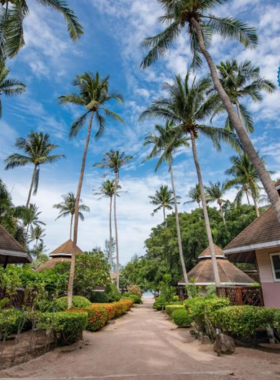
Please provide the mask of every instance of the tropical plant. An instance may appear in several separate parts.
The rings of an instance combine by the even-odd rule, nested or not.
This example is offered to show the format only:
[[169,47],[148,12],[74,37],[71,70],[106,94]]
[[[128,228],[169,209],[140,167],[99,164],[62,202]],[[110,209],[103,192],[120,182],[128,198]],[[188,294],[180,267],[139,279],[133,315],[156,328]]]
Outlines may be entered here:
[[201,206],[201,198],[200,187],[198,183],[195,187],[191,187],[189,191],[188,196],[190,199],[191,200],[184,203],[185,204],[192,203],[196,202],[200,208]]
[[[161,209],[163,210],[164,223],[166,220],[166,209],[171,211],[173,207],[175,202],[172,190],[169,190],[167,185],[162,185],[159,190],[156,190],[156,192],[154,196],[148,196],[151,200],[151,202],[149,202],[155,206],[158,206],[153,212],[152,216],[156,213]],[[178,200],[178,195],[177,198]]]
[[219,12],[219,7],[228,2],[227,0],[202,0],[198,1],[188,0],[157,0],[163,6],[165,13],[159,20],[162,23],[167,24],[167,28],[155,36],[144,39],[143,46],[151,49],[142,62],[142,67],[145,68],[152,64],[167,51],[179,36],[181,34],[188,35],[193,56],[193,67],[201,67],[203,55],[208,65],[215,88],[228,114],[232,124],[242,144],[244,150],[248,155],[257,172],[267,194],[275,210],[279,224],[280,222],[280,200],[279,195],[270,176],[244,128],[241,120],[235,111],[230,98],[223,87],[220,81],[215,64],[209,50],[212,34],[216,33],[225,38],[230,38],[238,41],[246,47],[255,47],[257,43],[257,36],[255,32],[255,28],[248,27],[245,23],[231,17],[220,17],[210,12],[213,11]]
[[[11,58],[18,54],[19,50],[25,45],[23,24],[24,20],[29,14],[29,8],[26,0],[0,0],[0,27],[1,47],[0,56]],[[66,21],[69,34],[72,40],[77,41],[83,33],[83,29],[77,18],[72,10],[68,8],[68,4],[66,0],[37,0],[37,3],[53,9],[61,13],[64,17]]]
[[[253,102],[262,101],[263,98],[261,92],[262,91],[266,91],[267,93],[271,93],[277,88],[272,81],[260,77],[260,71],[259,67],[253,66],[250,61],[238,63],[235,59],[230,61],[222,62],[217,66],[219,74],[219,78],[221,83],[232,103],[236,108],[237,113],[246,131],[252,133],[254,130],[253,120],[250,112],[244,104],[240,103],[243,99],[250,98]],[[217,106],[213,114],[212,118],[221,113],[227,112],[220,98],[217,96],[218,99]],[[232,131],[234,130],[231,120],[227,117],[225,126]],[[212,91],[216,92],[214,87]]]
[[[65,200],[64,201],[60,203],[53,206],[54,208],[60,210],[59,215],[56,219],[56,220],[62,217],[66,217],[70,215],[70,239],[72,240],[73,223],[73,219],[75,214],[75,209],[76,199],[74,193],[70,192],[61,197]],[[83,212],[90,212],[90,208],[88,206],[81,204],[84,200],[80,199],[79,212],[79,216],[80,220],[84,221],[84,216]]]
[[225,218],[223,210],[223,205],[225,201],[223,198],[224,195],[226,190],[225,184],[223,183],[221,184],[218,180],[218,182],[214,184],[210,181],[208,186],[205,187],[207,198],[209,203],[216,202],[218,203],[219,208],[221,216],[223,220],[223,223],[226,224]]
[[45,223],[40,220],[39,217],[42,212],[40,212],[38,207],[34,204],[30,204],[28,207],[22,206],[18,206],[15,210],[15,211],[14,215],[18,218],[22,220],[23,224],[23,225],[26,229],[26,234],[28,235],[29,228],[36,227],[40,225],[45,225]]
[[176,192],[174,180],[173,163],[173,155],[175,150],[180,147],[188,144],[186,137],[178,137],[178,135],[173,122],[167,121],[164,127],[156,124],[155,129],[157,134],[151,132],[146,137],[144,141],[144,145],[152,145],[153,147],[151,152],[146,159],[150,159],[160,156],[155,170],[157,171],[161,164],[165,161],[168,163],[170,172],[172,189],[174,200],[175,217],[176,221],[177,233],[180,261],[181,261],[182,271],[184,278],[185,282],[188,283],[188,278],[186,270],[184,257],[183,252],[181,234],[180,225]]
[[[77,88],[78,93],[65,95],[59,97],[60,105],[69,104],[81,106],[85,109],[85,113],[81,116],[71,125],[70,132],[70,138],[76,137],[84,125],[89,115],[89,121],[83,155],[79,181],[77,190],[73,240],[75,245],[77,244],[78,230],[78,213],[83,182],[87,155],[92,129],[94,116],[97,123],[98,128],[95,136],[98,138],[102,135],[105,129],[106,122],[106,118],[110,118],[116,121],[123,123],[122,119],[119,115],[104,106],[111,100],[116,100],[120,103],[122,103],[122,95],[115,93],[111,93],[109,90],[109,77],[101,78],[98,72],[94,75],[89,72],[87,72],[80,76],[76,76],[76,77],[72,84]],[[72,255],[71,266],[71,270],[69,280],[68,298],[69,308],[71,308],[75,267],[75,255]]]
[[[102,183],[99,192],[94,192],[94,195],[96,195],[100,197],[99,199],[101,199],[105,197],[109,198],[109,261],[112,269],[114,265],[113,260],[113,250],[114,240],[112,234],[112,211],[113,199],[115,191],[115,182],[116,181],[107,179],[107,180]],[[122,189],[120,185],[118,185],[118,189]],[[119,191],[117,191],[117,196],[119,196]]]
[[26,138],[18,138],[15,145],[19,150],[23,150],[25,155],[15,153],[7,157],[5,170],[26,166],[33,163],[34,167],[29,192],[26,205],[28,209],[30,201],[32,192],[33,189],[33,194],[36,195],[38,190],[40,170],[40,166],[45,164],[52,163],[57,161],[65,156],[60,154],[50,155],[50,153],[59,146],[50,142],[50,136],[41,132],[37,133],[38,132],[31,131]]
[[5,61],[3,58],[0,62],[0,119],[2,116],[2,101],[1,99],[2,95],[9,96],[19,95],[25,91],[25,89],[26,85],[18,80],[17,79],[9,78],[10,69],[5,65]]
[[36,247],[38,244],[39,241],[42,245],[43,243],[43,239],[45,236],[45,230],[38,224],[34,226],[36,227],[31,226],[30,236],[29,238],[29,242],[35,241]]
[[220,141],[228,143],[235,148],[240,149],[234,134],[224,129],[206,125],[202,122],[212,111],[216,103],[215,97],[206,98],[206,92],[209,88],[211,84],[210,78],[194,79],[189,85],[190,79],[190,73],[187,74],[184,80],[179,76],[175,76],[174,83],[170,84],[166,83],[164,88],[168,94],[168,98],[160,98],[152,102],[151,106],[144,111],[141,116],[142,120],[148,117],[160,118],[174,122],[179,125],[175,128],[178,136],[185,136],[185,138],[190,138],[192,147],[193,156],[198,178],[206,228],[211,255],[216,286],[220,286],[220,281],[215,252],[213,242],[210,223],[208,215],[206,199],[201,171],[197,153],[196,140],[200,134],[211,139],[217,151],[221,149]]
[[95,167],[103,168],[107,168],[115,174],[115,178],[114,183],[115,187],[114,192],[114,217],[115,233],[116,253],[117,285],[118,291],[120,287],[120,278],[119,273],[120,269],[119,258],[119,244],[118,237],[117,214],[117,191],[119,184],[119,173],[121,168],[129,163],[133,160],[133,156],[129,155],[125,155],[125,152],[120,153],[119,150],[115,151],[111,149],[110,151],[105,153],[102,161],[93,165]]

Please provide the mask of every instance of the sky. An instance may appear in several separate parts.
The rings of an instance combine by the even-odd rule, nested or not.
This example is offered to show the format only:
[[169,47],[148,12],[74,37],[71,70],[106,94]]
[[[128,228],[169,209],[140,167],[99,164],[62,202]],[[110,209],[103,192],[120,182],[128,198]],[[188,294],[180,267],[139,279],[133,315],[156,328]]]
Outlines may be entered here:
[[[191,61],[186,34],[181,36],[171,50],[156,64],[145,71],[139,67],[145,52],[140,45],[144,37],[156,35],[162,28],[156,19],[164,13],[156,0],[68,0],[69,5],[76,13],[84,27],[84,35],[77,43],[70,41],[62,15],[42,6],[33,0],[29,0],[30,13],[24,24],[26,45],[15,59],[9,61],[8,65],[11,69],[11,77],[19,79],[28,85],[26,94],[12,98],[3,98],[3,116],[0,120],[1,139],[0,144],[0,178],[6,183],[16,206],[26,203],[32,172],[32,166],[5,171],[5,158],[16,151],[14,145],[17,137],[24,137],[32,130],[50,134],[51,140],[59,146],[55,152],[63,154],[67,157],[54,164],[42,166],[38,194],[32,198],[42,213],[41,218],[45,223],[46,236],[44,240],[49,253],[69,238],[69,218],[56,220],[58,212],[53,205],[62,201],[61,195],[70,192],[76,192],[85,138],[86,128],[74,140],[69,140],[69,129],[72,122],[84,111],[78,107],[60,106],[57,99],[61,95],[73,92],[72,82],[76,75],[80,75],[87,71],[98,72],[103,76],[110,75],[110,88],[122,93],[125,100],[123,105],[110,104],[111,109],[119,113],[125,121],[125,126],[109,121],[104,136],[97,141],[93,133],[88,153],[82,197],[85,204],[90,207],[90,213],[85,214],[85,221],[79,224],[78,246],[85,251],[97,247],[103,248],[109,233],[108,223],[109,199],[100,200],[92,193],[98,190],[104,178],[104,172],[91,166],[95,163],[100,162],[104,153],[110,149],[117,149],[134,156],[134,160],[120,172],[120,180],[123,192],[118,201],[120,260],[125,265],[134,254],[143,255],[145,251],[145,241],[149,236],[151,229],[163,221],[161,212],[152,216],[153,208],[149,199],[162,184],[170,185],[170,176],[165,165],[155,174],[155,161],[143,162],[149,150],[143,146],[143,138],[153,129],[155,121],[151,120],[144,123],[138,121],[140,113],[155,99],[163,93],[162,87],[165,82],[171,83],[175,74],[185,75]],[[250,60],[261,69],[261,75],[277,83],[277,73],[280,62],[280,3],[276,0],[231,0],[219,10],[219,15],[236,17],[256,27],[259,35],[259,43],[256,49],[245,49],[240,45],[214,36],[210,51],[216,63],[234,58],[239,61]],[[280,89],[271,95],[264,94],[264,100],[260,103],[245,102],[253,114],[256,129],[251,138],[261,155],[266,155],[267,168],[276,172],[274,179],[280,176]],[[229,158],[235,153],[226,145],[218,154],[207,139],[198,139],[198,153],[205,183],[226,180],[225,171],[230,165]],[[186,201],[189,189],[197,183],[195,170],[190,149],[182,149],[176,156],[174,167],[176,187],[179,195]],[[179,211],[189,211],[197,206],[193,204],[185,205],[181,202]],[[223,127],[224,116],[214,120],[213,125]],[[207,75],[208,71],[205,64],[197,76]],[[230,190],[225,197],[233,201],[235,192]]]

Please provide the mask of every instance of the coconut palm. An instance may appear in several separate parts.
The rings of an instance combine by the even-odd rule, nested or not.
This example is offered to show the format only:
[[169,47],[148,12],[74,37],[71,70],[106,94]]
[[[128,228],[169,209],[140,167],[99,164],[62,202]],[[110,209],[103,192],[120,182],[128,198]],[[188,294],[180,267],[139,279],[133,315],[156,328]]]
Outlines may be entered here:
[[2,95],[8,96],[12,96],[19,95],[25,91],[26,85],[18,80],[17,79],[9,78],[10,69],[5,65],[5,61],[2,59],[0,62],[0,119],[2,116],[2,101],[1,99]]
[[201,135],[211,139],[217,151],[221,149],[220,141],[229,143],[236,148],[239,146],[234,135],[223,128],[217,128],[203,124],[203,120],[212,112],[216,104],[215,97],[206,98],[206,91],[210,89],[211,82],[210,78],[194,79],[189,85],[189,72],[183,80],[180,76],[176,76],[173,84],[165,84],[165,89],[168,94],[168,98],[160,98],[152,102],[151,106],[143,112],[140,118],[142,120],[148,117],[154,117],[172,121],[178,124],[176,128],[178,134],[187,136],[191,141],[193,156],[199,182],[202,203],[207,234],[211,255],[216,286],[220,286],[220,281],[209,218],[202,176],[197,154],[196,139]]
[[[62,217],[68,217],[70,214],[70,238],[72,241],[73,221],[75,213],[75,209],[76,199],[74,193],[70,192],[68,193],[62,196],[62,197],[64,201],[58,204],[53,205],[53,208],[60,210],[59,215],[56,219],[56,220]],[[83,212],[90,212],[90,208],[88,206],[81,204],[84,200],[80,199],[79,212],[79,216],[80,220],[84,221],[84,216]]]
[[[166,210],[172,210],[175,203],[175,201],[172,190],[169,190],[168,186],[166,185],[162,185],[159,190],[156,190],[156,192],[154,196],[148,196],[151,200],[151,202],[149,202],[155,206],[159,206],[153,211],[153,215],[159,211],[161,208],[163,211],[164,223],[166,220]],[[177,199],[179,198],[177,195]]]
[[250,28],[244,23],[231,17],[219,17],[211,12],[219,12],[221,6],[229,1],[227,0],[157,0],[163,7],[165,14],[159,18],[160,23],[167,24],[167,28],[154,37],[146,38],[142,45],[151,49],[142,62],[142,67],[145,68],[151,65],[169,49],[178,37],[182,34],[189,37],[190,46],[193,56],[193,67],[198,67],[202,65],[202,57],[203,55],[208,65],[215,88],[228,114],[232,124],[243,146],[244,150],[248,155],[257,172],[267,194],[275,210],[279,222],[280,224],[280,198],[272,180],[243,126],[242,122],[235,110],[230,98],[221,84],[215,64],[209,50],[212,36],[214,32],[227,39],[230,38],[238,41],[246,47],[255,47],[257,43],[257,36],[254,28]]
[[[241,203],[243,195],[246,194],[247,200],[250,206],[249,195],[252,197],[254,204],[256,212],[257,218],[260,215],[258,205],[258,199],[261,188],[259,184],[259,178],[257,172],[251,162],[247,154],[242,154],[242,155],[230,157],[230,162],[232,163],[232,167],[228,169],[225,173],[234,177],[233,179],[227,181],[225,185],[225,189],[229,189],[233,187],[238,187],[239,190],[236,196],[235,201],[239,205]],[[262,156],[262,161],[264,165],[266,164]],[[274,172],[269,171],[270,175]]]
[[29,242],[35,241],[35,244],[37,247],[38,243],[38,242],[43,243],[43,239],[45,236],[45,231],[40,225],[36,225],[34,228],[32,225],[30,233]]
[[[247,132],[254,132],[253,120],[250,112],[245,105],[241,103],[243,99],[249,98],[255,102],[263,100],[262,91],[269,93],[275,92],[276,86],[271,81],[261,77],[259,67],[253,66],[250,61],[239,63],[235,60],[222,62],[217,66],[219,73],[219,78],[221,83],[227,94],[230,98],[231,102],[236,108],[237,113]],[[226,112],[225,108],[220,98],[212,118],[221,113]],[[226,122],[226,127],[233,131],[234,128],[228,116]],[[215,91],[214,87],[211,91]]]
[[[85,143],[79,180],[76,197],[76,205],[74,223],[74,232],[73,237],[74,245],[77,245],[78,231],[78,213],[82,188],[87,155],[92,129],[94,118],[97,124],[96,138],[101,137],[105,129],[106,122],[108,118],[123,123],[123,119],[116,113],[105,107],[111,100],[115,100],[122,104],[122,95],[115,93],[111,93],[109,90],[109,77],[101,78],[98,72],[94,75],[87,71],[85,74],[76,77],[72,84],[77,88],[78,93],[65,95],[59,97],[60,105],[69,104],[83,107],[84,111],[83,115],[78,118],[71,126],[70,131],[70,138],[73,138],[77,136],[83,127],[88,117],[89,117],[89,122],[87,130],[87,135]],[[68,289],[68,308],[71,308],[72,303],[73,285],[75,269],[75,254],[72,255]]]
[[[115,191],[115,182],[116,181],[107,179],[102,183],[100,188],[98,192],[94,192],[94,196],[95,195],[99,196],[98,200],[99,199],[105,198],[103,197],[109,198],[109,261],[111,265],[111,268],[113,268],[113,245],[114,243],[112,233],[112,211],[113,199]],[[118,189],[122,189],[120,185],[118,185]],[[117,191],[117,196],[119,196],[119,191]]]
[[188,195],[188,196],[190,199],[191,200],[184,203],[185,204],[192,203],[196,202],[198,205],[200,209],[201,205],[201,198],[200,187],[198,183],[195,187],[190,188]]
[[214,184],[210,181],[208,186],[205,187],[206,193],[207,198],[209,203],[216,202],[219,206],[221,216],[224,224],[226,224],[225,218],[223,210],[223,203],[227,202],[223,199],[226,189],[225,184],[218,181],[218,182]]
[[40,169],[41,165],[52,163],[57,161],[65,156],[60,154],[50,155],[50,153],[59,146],[50,142],[50,136],[41,132],[39,133],[32,131],[24,138],[18,138],[15,145],[17,148],[24,151],[25,155],[23,155],[16,153],[11,155],[5,160],[6,164],[6,170],[33,164],[34,166],[29,192],[26,205],[28,209],[30,201],[32,192],[32,189],[35,196],[37,193],[39,183]]
[[15,217],[16,217],[22,220],[23,225],[26,229],[26,233],[28,237],[28,232],[30,227],[33,228],[41,225],[45,225],[45,223],[40,220],[40,216],[42,212],[38,210],[40,209],[34,204],[30,204],[28,207],[24,206],[20,206],[15,209],[15,214],[14,212]]
[[95,167],[103,168],[107,168],[115,174],[115,178],[114,183],[115,187],[114,192],[114,218],[115,232],[116,254],[116,260],[117,288],[120,289],[120,278],[119,274],[120,270],[119,257],[119,244],[118,237],[117,214],[117,191],[119,184],[119,173],[121,168],[131,162],[134,156],[129,155],[125,155],[125,152],[120,153],[119,150],[115,151],[111,149],[110,151],[105,153],[102,161],[93,165]]
[[[18,54],[19,50],[25,45],[23,24],[24,20],[29,14],[29,8],[26,0],[0,0],[0,20],[1,46],[1,55],[11,58]],[[38,3],[47,7],[52,8],[56,11],[61,13],[66,21],[69,34],[72,40],[77,41],[83,33],[83,29],[77,18],[72,10],[68,8],[68,4],[66,0],[37,0]]]
[[160,125],[156,125],[155,129],[157,133],[150,132],[146,137],[144,141],[144,145],[152,145],[153,147],[151,152],[146,159],[151,159],[159,156],[159,159],[155,169],[157,171],[161,164],[165,161],[168,163],[170,172],[172,189],[174,204],[176,224],[178,242],[179,254],[185,283],[188,284],[188,277],[186,269],[185,264],[183,253],[181,234],[177,199],[175,185],[174,181],[173,162],[173,155],[175,150],[180,147],[188,145],[186,137],[179,137],[173,123],[168,121],[167,121],[164,127]]

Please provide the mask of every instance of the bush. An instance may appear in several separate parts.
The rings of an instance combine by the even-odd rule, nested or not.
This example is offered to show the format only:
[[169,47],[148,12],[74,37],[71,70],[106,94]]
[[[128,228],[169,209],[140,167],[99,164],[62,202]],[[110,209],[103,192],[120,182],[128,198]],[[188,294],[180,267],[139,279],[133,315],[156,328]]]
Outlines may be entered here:
[[128,286],[128,292],[131,296],[131,294],[136,295],[141,299],[142,294],[141,289],[138,285],[132,285]]
[[177,326],[181,328],[183,327],[187,327],[191,325],[191,318],[190,316],[185,309],[176,309],[178,310],[174,310],[172,314],[172,318],[174,322]]
[[[91,305],[91,303],[87,298],[80,296],[73,296],[72,303],[72,308],[81,309],[83,309]],[[61,297],[55,301],[55,307],[57,311],[63,311],[67,309],[68,305],[67,297]]]
[[123,304],[125,309],[125,311],[129,311],[132,308],[133,304],[134,303],[132,299],[121,299],[119,302]]
[[216,311],[214,320],[217,325],[219,323],[223,331],[229,332],[233,335],[238,337],[243,338],[253,337],[257,330],[265,330],[268,325],[275,325],[277,317],[277,313],[275,309],[269,309],[261,307],[247,306],[229,306],[217,311]]
[[0,340],[4,340],[8,338],[11,334],[14,334],[21,331],[26,321],[26,317],[24,315],[20,310],[14,309],[4,309],[6,310],[1,310],[0,315]]
[[108,302],[116,302],[120,300],[121,299],[121,295],[116,286],[114,283],[109,283],[111,284],[107,285],[106,290],[105,292],[108,298]]
[[115,317],[117,318],[121,316],[127,311],[127,307],[124,303],[120,302],[116,302],[112,303],[116,308],[116,312]]
[[98,331],[102,329],[104,327],[108,320],[108,313],[106,309],[106,308],[99,306],[94,308],[91,304],[91,307],[84,310],[86,311],[88,315],[88,319],[87,330],[92,331]]
[[162,298],[160,297],[156,299],[153,305],[153,307],[155,310],[159,310],[158,311],[163,309],[164,307],[165,309],[165,300]]
[[131,301],[135,304],[142,304],[142,300],[141,299],[138,295],[132,294],[131,293],[128,299],[133,300]]
[[109,301],[107,294],[104,292],[94,292],[91,297],[90,300],[93,303],[108,303]]
[[114,319],[116,314],[116,306],[114,304],[110,303],[95,303],[97,304],[92,304],[88,309],[99,307],[101,307],[107,311],[107,321]]
[[176,305],[166,305],[165,308],[166,313],[171,317],[173,312],[176,310],[185,310],[185,309],[184,305],[180,305],[174,304]]
[[55,340],[59,345],[66,345],[71,344],[75,342],[82,337],[82,333],[85,329],[87,325],[88,317],[86,312],[78,312],[73,312],[44,313],[41,317],[37,327],[40,329],[47,330],[51,330],[54,332]]
[[276,311],[275,312],[273,326],[278,332],[279,334],[280,332],[280,311],[278,310]]

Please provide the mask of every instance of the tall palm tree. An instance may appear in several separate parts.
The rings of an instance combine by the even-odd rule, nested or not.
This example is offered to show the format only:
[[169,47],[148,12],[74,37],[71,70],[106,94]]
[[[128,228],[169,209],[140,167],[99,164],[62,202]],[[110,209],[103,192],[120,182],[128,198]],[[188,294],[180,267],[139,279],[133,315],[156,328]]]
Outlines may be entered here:
[[[109,198],[109,261],[111,265],[111,268],[113,268],[113,245],[114,243],[112,233],[112,213],[113,199],[115,192],[115,182],[116,181],[107,179],[102,183],[100,188],[98,192],[94,192],[94,196],[95,195],[99,196],[98,200],[99,199],[105,198],[103,197]],[[118,185],[117,194],[118,197],[119,193],[118,189],[122,189],[120,185]]]
[[[168,210],[172,210],[175,203],[174,194],[173,196],[173,191],[169,189],[167,185],[162,185],[159,190],[156,190],[156,192],[154,196],[148,196],[151,200],[151,204],[158,207],[154,210],[152,215],[153,215],[161,209],[163,210],[164,223],[166,220],[166,209]],[[177,198],[178,200],[178,195]]]
[[2,95],[8,96],[12,96],[19,95],[25,91],[26,85],[18,80],[17,79],[9,78],[10,69],[5,65],[5,60],[2,59],[0,62],[0,119],[2,116],[2,101],[1,99]]
[[180,225],[176,192],[174,180],[173,163],[173,154],[176,149],[182,146],[188,146],[187,139],[184,137],[178,136],[177,132],[174,126],[173,122],[167,121],[164,127],[156,124],[155,129],[157,134],[151,132],[146,137],[144,141],[144,145],[153,145],[152,152],[148,155],[147,159],[151,159],[155,157],[159,156],[159,159],[155,169],[157,171],[161,164],[165,161],[168,163],[171,177],[171,181],[174,203],[175,214],[176,224],[178,243],[179,253],[182,269],[184,280],[187,285],[188,283],[188,277],[186,269],[184,260]]
[[[247,61],[239,63],[235,60],[223,62],[217,65],[220,81],[227,94],[230,98],[231,102],[236,108],[237,113],[243,125],[247,132],[254,132],[253,120],[250,112],[245,105],[241,103],[243,99],[250,98],[253,102],[262,101],[263,97],[261,92],[264,91],[268,93],[271,93],[275,91],[276,87],[271,81],[261,77],[259,67],[253,66],[250,61]],[[212,117],[212,118],[218,114],[226,112],[226,110],[222,102],[219,97],[219,101]],[[234,129],[231,120],[227,116],[226,123],[226,127],[233,131]],[[216,92],[215,88],[212,89]]]
[[[85,112],[71,125],[70,132],[70,138],[76,137],[84,125],[89,115],[89,122],[87,130],[87,135],[85,143],[79,180],[76,197],[76,205],[74,223],[74,233],[73,240],[75,245],[77,244],[78,232],[78,213],[82,188],[87,155],[92,129],[94,117],[97,124],[97,131],[95,135],[98,139],[103,134],[107,119],[105,118],[110,118],[116,121],[123,123],[122,117],[104,106],[111,100],[115,100],[122,104],[122,95],[115,93],[111,93],[109,90],[109,76],[102,78],[100,77],[99,73],[94,74],[87,72],[84,74],[76,77],[72,84],[77,88],[78,93],[65,95],[59,97],[60,104],[68,104],[82,106]],[[75,269],[75,255],[72,255],[68,289],[68,308],[71,308],[72,303],[73,285]]]
[[[247,198],[248,204],[250,204],[249,195],[252,197],[254,204],[256,212],[257,217],[261,216],[260,215],[258,205],[258,199],[261,188],[259,184],[259,178],[257,172],[251,162],[247,154],[241,154],[243,155],[229,157],[232,164],[232,167],[228,169],[225,173],[234,177],[233,179],[227,181],[225,185],[225,189],[229,189],[233,187],[239,186],[239,190],[235,200],[237,204],[240,204],[242,199],[243,194],[245,193]],[[262,156],[262,161],[264,165],[266,164]],[[274,172],[269,171],[270,175]]]
[[223,199],[224,193],[225,195],[226,188],[224,183],[221,184],[220,181],[214,184],[210,181],[209,186],[205,187],[207,198],[209,203],[216,202],[218,203],[220,211],[221,216],[224,224],[226,224],[225,218],[223,210],[223,203],[225,203],[225,200]]
[[120,289],[120,278],[119,273],[120,275],[119,250],[118,232],[117,219],[117,191],[119,184],[119,173],[121,168],[133,160],[133,156],[129,155],[125,155],[125,152],[120,153],[118,150],[115,151],[111,149],[110,151],[105,153],[102,161],[93,165],[95,167],[103,168],[107,168],[115,174],[115,178],[114,183],[115,187],[114,192],[114,218],[115,232],[116,254],[117,284],[117,288]]
[[15,216],[22,220],[23,224],[23,225],[26,229],[26,233],[28,236],[29,227],[33,228],[41,225],[45,225],[45,223],[40,220],[40,216],[42,212],[38,210],[40,209],[34,204],[30,204],[28,207],[24,206],[20,206],[15,209]]
[[[75,213],[75,209],[76,199],[74,193],[70,192],[68,193],[61,196],[63,197],[64,201],[58,204],[53,205],[53,208],[60,210],[59,215],[56,219],[56,220],[62,217],[66,217],[70,215],[70,238],[72,241],[73,221]],[[87,206],[80,203],[83,203],[82,199],[80,199],[79,212],[79,216],[80,220],[84,221],[84,216],[83,212],[90,212],[90,208]]]
[[[18,54],[19,50],[25,45],[23,24],[24,20],[29,14],[29,8],[26,0],[0,0],[0,27],[1,39],[2,41],[0,55],[11,58]],[[75,41],[79,39],[83,33],[83,29],[77,18],[72,10],[68,8],[68,2],[65,0],[37,0],[37,3],[53,9],[62,14],[67,24],[68,31],[71,39]]]
[[45,231],[40,225],[36,225],[34,228],[32,225],[29,240],[29,242],[35,241],[35,245],[38,246],[38,242],[42,243],[43,245],[43,239],[45,236]]
[[173,84],[165,84],[165,89],[168,94],[168,98],[160,98],[152,102],[151,106],[141,114],[140,120],[149,117],[155,117],[175,122],[178,126],[176,128],[179,135],[184,135],[190,138],[191,142],[194,161],[197,173],[201,196],[207,235],[210,249],[216,286],[220,286],[220,281],[216,258],[206,200],[203,182],[200,165],[198,160],[196,140],[200,134],[211,139],[217,150],[221,150],[220,141],[229,143],[236,148],[238,147],[234,134],[222,128],[217,128],[203,124],[203,120],[212,112],[216,102],[215,97],[206,98],[206,91],[210,89],[211,82],[210,78],[203,78],[199,80],[194,79],[189,85],[189,72],[183,80],[180,76],[176,76]]
[[167,24],[167,28],[156,36],[144,39],[143,46],[151,49],[141,64],[144,69],[151,65],[171,47],[180,34],[188,35],[191,49],[193,56],[193,66],[199,67],[202,63],[202,56],[204,56],[209,68],[214,85],[223,104],[226,109],[232,124],[235,129],[244,149],[253,164],[275,210],[279,224],[280,222],[280,198],[272,180],[243,126],[243,124],[235,110],[230,98],[221,84],[215,64],[209,50],[212,34],[216,33],[225,38],[230,38],[238,41],[246,47],[255,47],[257,43],[257,36],[254,28],[250,28],[244,23],[231,17],[220,17],[210,12],[219,12],[221,6],[229,1],[227,0],[157,0],[163,7],[165,14],[159,18],[160,23]]
[[50,142],[50,136],[41,132],[37,133],[38,132],[31,131],[26,138],[17,138],[15,146],[19,149],[24,151],[25,155],[23,155],[16,153],[11,155],[5,160],[6,164],[6,170],[33,164],[34,166],[29,192],[26,205],[28,209],[30,201],[32,192],[33,189],[33,194],[36,195],[38,189],[40,170],[40,166],[46,164],[55,162],[62,158],[65,158],[65,156],[60,154],[50,155],[50,153],[59,146]]
[[189,189],[188,197],[190,198],[190,201],[185,202],[184,204],[192,203],[196,202],[198,205],[200,209],[201,205],[201,195],[200,188],[199,184],[196,184],[196,186]]

